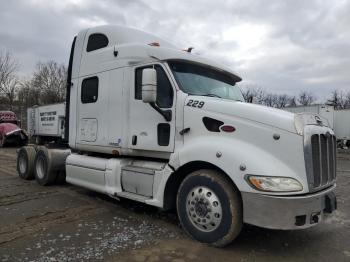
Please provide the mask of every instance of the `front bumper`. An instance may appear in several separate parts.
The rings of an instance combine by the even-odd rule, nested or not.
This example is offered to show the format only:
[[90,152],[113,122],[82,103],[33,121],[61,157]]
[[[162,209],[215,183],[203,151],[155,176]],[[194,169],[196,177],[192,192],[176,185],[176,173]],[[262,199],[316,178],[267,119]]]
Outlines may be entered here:
[[336,198],[334,193],[335,185],[325,190],[311,194],[299,196],[283,196],[267,195],[252,193],[242,192],[243,208],[243,219],[245,223],[255,225],[261,227],[273,229],[282,229],[286,230],[307,228],[318,224],[323,218],[325,213],[332,213],[336,208]]

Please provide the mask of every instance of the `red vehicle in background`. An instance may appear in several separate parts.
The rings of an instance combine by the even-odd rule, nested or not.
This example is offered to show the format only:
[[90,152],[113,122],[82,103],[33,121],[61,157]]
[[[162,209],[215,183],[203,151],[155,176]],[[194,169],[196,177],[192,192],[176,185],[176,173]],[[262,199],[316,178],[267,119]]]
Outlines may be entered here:
[[26,132],[22,129],[19,126],[19,121],[17,118],[15,113],[10,111],[0,111],[0,147],[3,147],[5,145],[25,145],[28,141],[28,136]]

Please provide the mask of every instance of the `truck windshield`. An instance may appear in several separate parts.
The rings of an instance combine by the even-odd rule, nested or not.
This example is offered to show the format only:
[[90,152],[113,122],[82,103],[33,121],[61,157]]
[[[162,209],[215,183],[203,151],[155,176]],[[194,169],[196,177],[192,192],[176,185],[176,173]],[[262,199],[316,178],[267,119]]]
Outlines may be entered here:
[[168,63],[181,90],[186,93],[192,95],[206,96],[210,96],[233,100],[236,101],[245,101],[239,88],[235,86],[236,82],[233,77],[228,74],[206,67],[184,62],[174,61],[169,61]]

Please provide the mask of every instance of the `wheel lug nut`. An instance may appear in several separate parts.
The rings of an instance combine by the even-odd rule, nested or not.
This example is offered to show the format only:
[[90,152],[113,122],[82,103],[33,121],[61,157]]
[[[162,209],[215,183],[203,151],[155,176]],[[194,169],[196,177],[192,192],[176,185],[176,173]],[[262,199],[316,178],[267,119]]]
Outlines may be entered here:
[[208,219],[210,219],[210,216],[208,215],[205,217]]

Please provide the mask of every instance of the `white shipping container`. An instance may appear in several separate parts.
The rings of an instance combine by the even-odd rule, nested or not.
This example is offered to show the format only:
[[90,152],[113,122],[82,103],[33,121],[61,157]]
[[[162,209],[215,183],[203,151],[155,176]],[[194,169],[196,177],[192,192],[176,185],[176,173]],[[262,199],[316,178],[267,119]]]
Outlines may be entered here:
[[337,139],[350,140],[350,109],[344,109],[342,110],[336,110],[334,116],[335,124],[334,128]]
[[61,104],[56,104],[41,106],[35,106],[31,108],[28,108],[27,113],[28,132],[30,136],[37,136],[62,137],[64,132],[65,110],[65,103],[59,103]]

